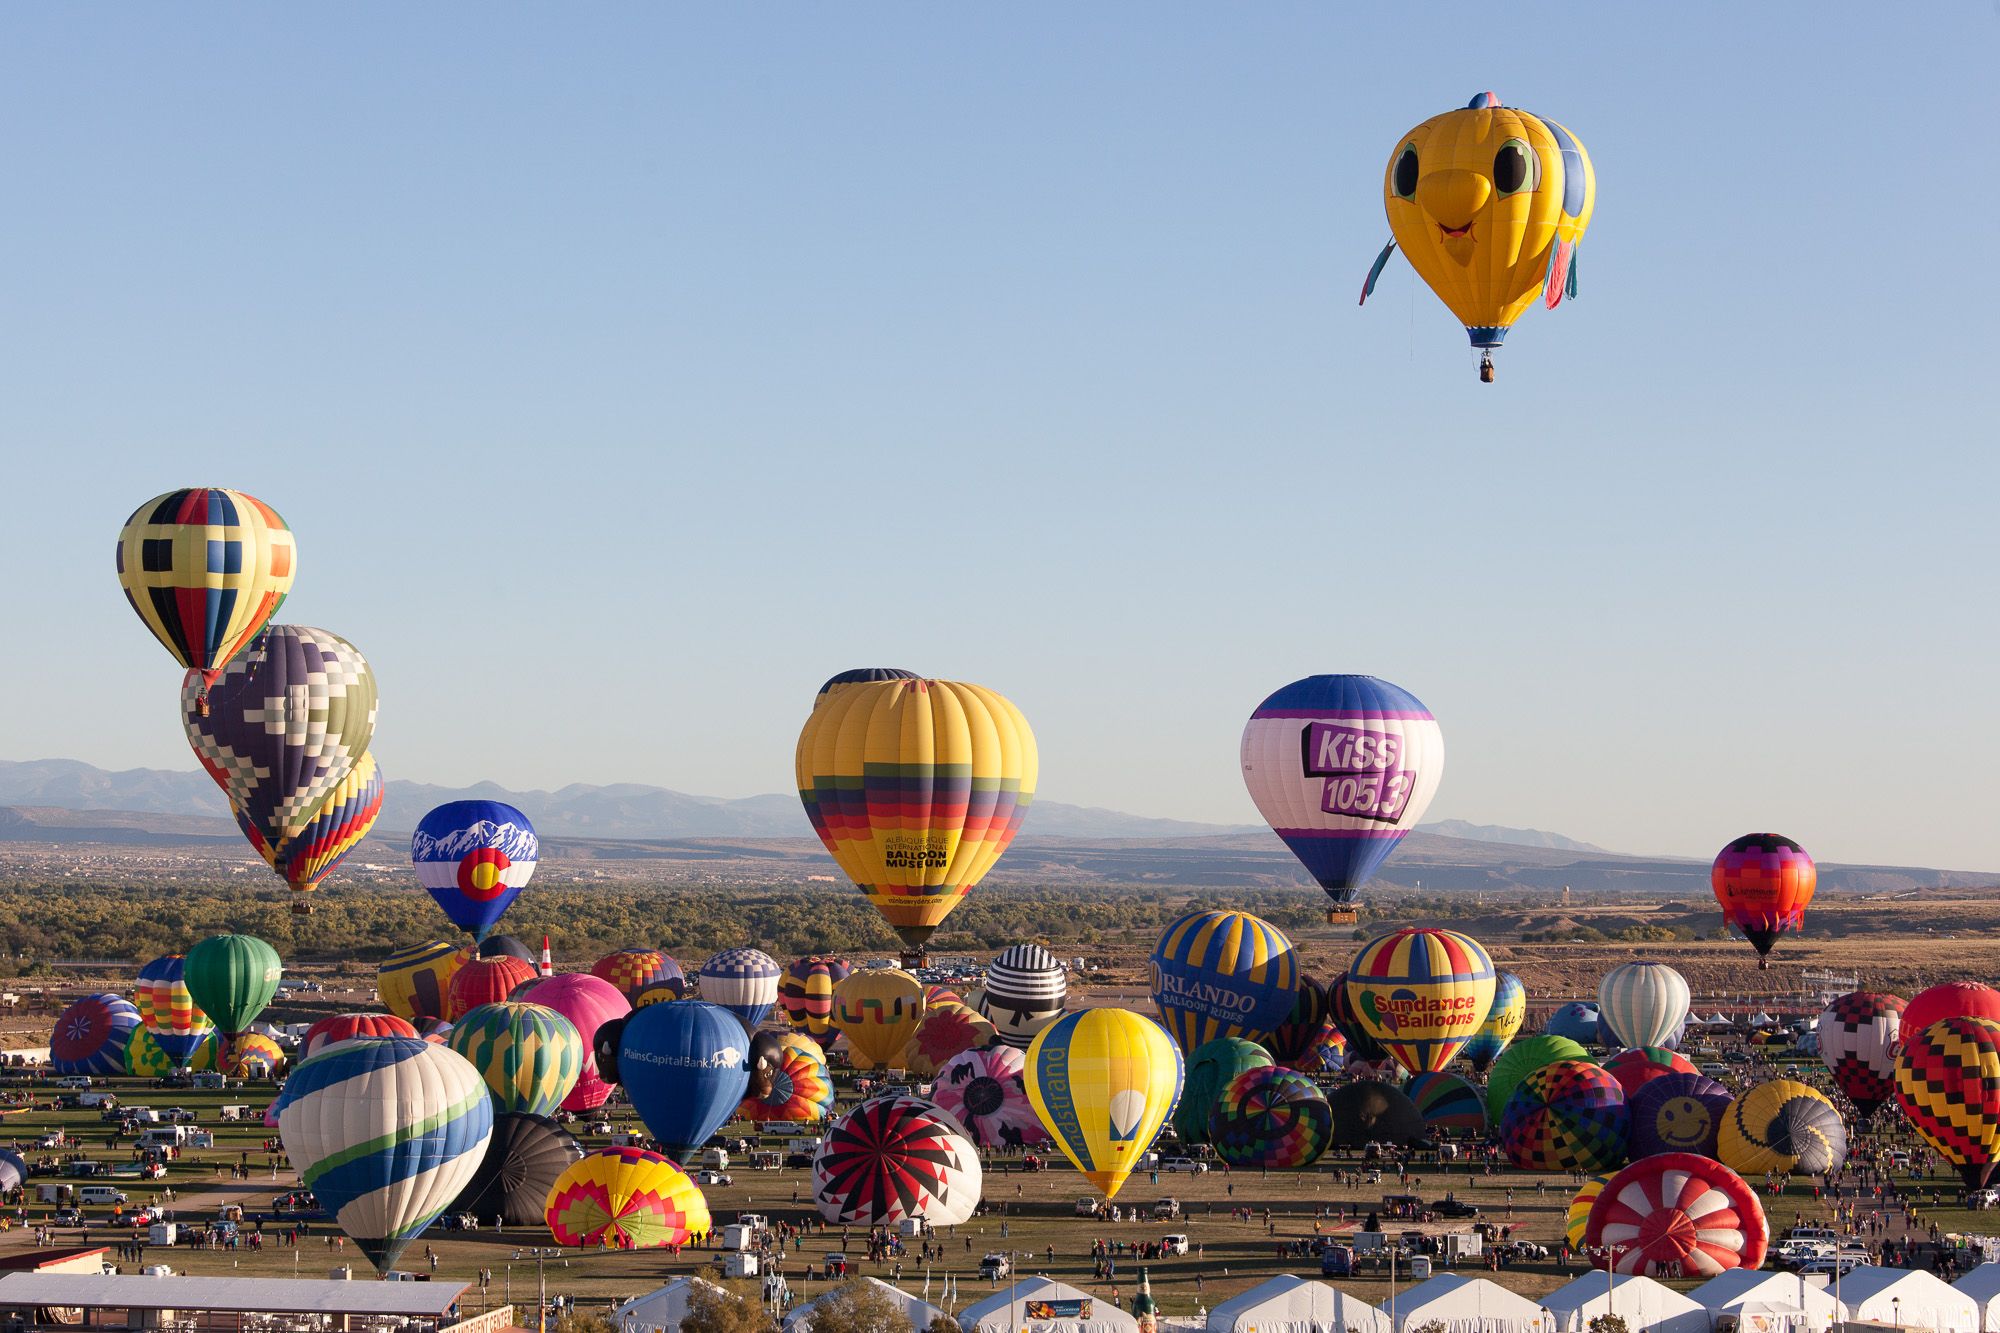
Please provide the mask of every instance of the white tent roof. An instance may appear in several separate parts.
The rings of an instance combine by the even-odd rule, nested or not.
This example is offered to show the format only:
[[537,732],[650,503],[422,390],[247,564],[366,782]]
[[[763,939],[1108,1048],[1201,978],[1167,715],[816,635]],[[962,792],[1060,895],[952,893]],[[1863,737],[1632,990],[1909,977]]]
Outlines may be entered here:
[[1469,1278],[1456,1274],[1442,1274],[1403,1291],[1384,1305],[1393,1315],[1398,1333],[1404,1333],[1435,1321],[1441,1322],[1453,1333],[1553,1333],[1539,1305],[1484,1278]]
[[[1138,1333],[1138,1322],[1129,1314],[1093,1294],[1047,1278],[1032,1278],[1019,1281],[962,1310],[956,1317],[965,1333]],[[1052,1307],[1046,1314],[1036,1306]]]
[[1593,1271],[1577,1278],[1541,1299],[1541,1305],[1556,1316],[1558,1333],[1584,1333],[1591,1320],[1607,1314],[1619,1314],[1631,1329],[1664,1330],[1668,1333],[1710,1333],[1710,1314],[1696,1301],[1651,1278],[1639,1275],[1616,1275],[1607,1280],[1605,1273]]
[[1727,1017],[1717,1012],[1706,1021],[1709,1026],[1731,1026],[1731,1021]]
[[1842,1307],[1826,1289],[1813,1285],[1800,1275],[1738,1268],[1726,1271],[1686,1293],[1713,1315],[1722,1311],[1783,1317],[1803,1316],[1802,1327],[1821,1329],[1841,1316]]
[[1985,1326],[2000,1328],[2000,1262],[1987,1262],[1979,1265],[1953,1285],[1954,1289],[1971,1298],[1985,1316]]
[[612,1312],[611,1320],[624,1333],[643,1333],[647,1330],[660,1330],[664,1333],[675,1333],[687,1312],[689,1299],[697,1286],[721,1290],[700,1278],[682,1277],[673,1280],[652,1292],[627,1302]]
[[[871,1277],[863,1277],[862,1281],[869,1283],[885,1292],[896,1304],[916,1333],[924,1333],[934,1321],[946,1314],[943,1310],[892,1285]],[[798,1307],[788,1315],[783,1324],[787,1333],[808,1331],[812,1326],[812,1312],[827,1296],[823,1296]]]
[[1980,1333],[1979,1313],[1982,1303],[1966,1292],[1954,1289],[1927,1271],[1865,1266],[1853,1269],[1842,1278],[1839,1294],[1851,1320],[1888,1324],[1907,1329],[1935,1330],[1939,1333]]
[[1207,1333],[1345,1333],[1351,1329],[1361,1333],[1393,1333],[1392,1321],[1379,1309],[1325,1283],[1283,1273],[1213,1308],[1207,1316]]
[[1768,1013],[1761,1011],[1750,1018],[1749,1023],[1754,1027],[1768,1026],[1775,1023],[1776,1019]]

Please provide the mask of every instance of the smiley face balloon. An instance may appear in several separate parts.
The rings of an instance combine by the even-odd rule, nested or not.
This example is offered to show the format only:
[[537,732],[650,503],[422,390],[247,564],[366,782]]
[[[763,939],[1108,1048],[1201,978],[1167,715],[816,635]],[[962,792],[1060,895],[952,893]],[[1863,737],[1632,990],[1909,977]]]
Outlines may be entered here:
[[1550,309],[1576,292],[1575,248],[1585,232],[1594,209],[1594,172],[1582,144],[1559,123],[1500,103],[1491,91],[1476,95],[1465,107],[1431,118],[1405,134],[1392,153],[1385,173],[1384,198],[1393,238],[1374,263],[1361,294],[1364,303],[1393,252],[1399,244],[1419,275],[1466,327],[1473,347],[1482,350],[1481,380],[1493,381],[1492,352],[1539,294]]

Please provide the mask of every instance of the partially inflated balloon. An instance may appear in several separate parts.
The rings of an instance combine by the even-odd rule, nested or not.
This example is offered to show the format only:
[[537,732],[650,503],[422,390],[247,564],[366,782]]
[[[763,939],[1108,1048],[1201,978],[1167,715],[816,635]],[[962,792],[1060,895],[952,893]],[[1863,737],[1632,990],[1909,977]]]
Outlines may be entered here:
[[1838,1170],[1847,1153],[1848,1141],[1844,1124],[1834,1105],[1813,1087],[1792,1080],[1776,1079],[1759,1084],[1737,1099],[1721,1125],[1718,1141],[1719,1159],[1741,1175],[1801,1173],[1820,1176]]
[[108,1075],[125,1073],[125,1054],[133,1033],[143,1025],[139,1008],[122,997],[108,992],[86,996],[66,1007],[58,1017],[51,1036],[50,1065],[60,1075]]
[[1629,1154],[1634,1160],[1659,1153],[1688,1152],[1714,1158],[1717,1152],[1720,1128],[1735,1100],[1727,1086],[1697,1073],[1671,1073],[1644,1083],[1628,1095],[1627,1106],[1631,1127]]
[[509,1225],[545,1225],[547,1199],[565,1170],[585,1155],[581,1143],[554,1122],[536,1115],[506,1113],[496,1114],[488,1149],[476,1172],[450,1206],[453,1213],[471,1213],[481,1220],[499,1218]]
[[1428,1128],[1435,1134],[1483,1136],[1489,1125],[1480,1091],[1458,1075],[1446,1072],[1432,1072],[1411,1076],[1403,1090],[1418,1110]]
[[1293,1008],[1287,1019],[1276,1027],[1270,1035],[1270,1051],[1280,1063],[1294,1067],[1318,1035],[1329,1014],[1328,1002],[1325,987],[1309,973],[1302,973]]
[[687,988],[680,965],[660,951],[648,949],[627,949],[614,952],[596,960],[590,971],[616,988],[632,1003],[639,995],[655,987],[674,985],[676,990],[672,998],[684,998]]
[[1732,1268],[1756,1269],[1763,1263],[1768,1243],[1768,1224],[1758,1196],[1740,1176],[1721,1163],[1692,1154],[1672,1153],[1637,1160],[1608,1179],[1590,1209],[1584,1237],[1594,1265],[1619,1273],[1666,1277],[1708,1278]]
[[1235,1078],[1252,1069],[1272,1066],[1275,1062],[1265,1047],[1241,1038],[1224,1037],[1212,1040],[1197,1048],[1186,1061],[1183,1092],[1173,1118],[1176,1134],[1185,1144],[1207,1142],[1210,1116],[1224,1091]]
[[411,859],[419,880],[453,923],[483,940],[532,877],[539,855],[539,841],[528,817],[510,804],[482,799],[449,802],[428,811],[412,836]]
[[633,1012],[619,1032],[616,1073],[630,1100],[652,1135],[681,1160],[731,1118],[747,1092],[750,1075],[744,1030],[734,1014],[702,1001],[677,1001],[651,1005]]
[[555,1114],[573,1089],[582,1070],[586,1047],[574,1024],[566,1016],[544,1005],[524,1002],[503,1002],[473,1007],[453,1025],[447,1044],[478,1070],[494,1099],[496,1112],[546,1116]]
[[1571,1002],[1560,1006],[1551,1013],[1544,1025],[1544,1034],[1569,1039],[1585,1046],[1600,1044],[1601,1015],[1594,1005],[1582,1002]]
[[185,958],[181,955],[169,955],[154,959],[141,968],[136,989],[136,1000],[143,1024],[166,1057],[177,1067],[184,1067],[195,1051],[214,1030],[214,1025],[194,1001],[185,980]]
[[835,1091],[831,1073],[823,1057],[816,1049],[811,1051],[782,1045],[774,1056],[761,1095],[754,1086],[738,1108],[738,1116],[758,1123],[777,1122],[809,1123],[821,1120],[833,1114]]
[[257,1079],[270,1078],[282,1071],[286,1061],[283,1049],[272,1039],[256,1032],[242,1032],[228,1040],[221,1058],[221,1066],[224,1071],[236,1077]]
[[877,1227],[919,1218],[934,1227],[950,1227],[970,1218],[979,1201],[983,1176],[977,1148],[937,1106],[916,1098],[890,1096],[866,1101],[832,1123],[816,1155],[812,1170],[813,1199],[822,1217],[835,1224]]
[[1362,949],[1348,969],[1345,985],[1354,1010],[1366,1030],[1409,1073],[1442,1071],[1476,1032],[1491,1007],[1497,978],[1490,956],[1476,940],[1457,932],[1433,928],[1405,928],[1377,938]]
[[222,1040],[211,1027],[202,1032],[190,1053],[177,1057],[170,1057],[159,1043],[154,1032],[142,1025],[131,1033],[125,1053],[125,1072],[132,1077],[159,1078],[177,1071],[209,1071],[221,1068]]
[[284,969],[277,953],[269,944],[256,936],[232,934],[206,938],[190,948],[185,960],[185,980],[190,997],[225,1036],[244,1032],[273,999]]
[[1495,994],[1486,1017],[1473,1036],[1460,1050],[1460,1056],[1468,1061],[1476,1072],[1484,1073],[1520,1032],[1526,1017],[1526,990],[1520,979],[1510,972],[1501,971],[1496,974]]
[[1489,1118],[1495,1125],[1499,1122],[1514,1089],[1527,1074],[1544,1065],[1560,1060],[1588,1060],[1588,1053],[1582,1045],[1565,1037],[1538,1036],[1516,1042],[1496,1060],[1488,1074],[1486,1102]]
[[1296,998],[1300,967],[1297,952],[1285,934],[1260,918],[1244,912],[1213,910],[1187,914],[1166,927],[1151,957],[1149,972],[1152,996],[1163,1024],[1186,1054],[1219,1037],[1234,1036],[1262,1042],[1289,1016]]
[[470,951],[450,942],[434,941],[397,950],[384,959],[378,969],[378,994],[387,1010],[413,1023],[420,1018],[448,1019],[450,982],[456,973],[472,956]]
[[1096,1189],[1109,1198],[1116,1195],[1175,1108],[1182,1089],[1184,1059],[1165,1029],[1143,1016],[1119,1009],[1094,1008],[1069,1014],[1043,1030],[1027,1051],[1027,1090],[1038,1116],[1059,1146]]
[[1636,960],[1613,968],[1600,982],[1598,993],[1598,1015],[1610,1027],[1615,1045],[1627,1047],[1670,1047],[1676,1045],[1689,1014],[1690,992],[1685,978],[1668,964]]
[[1529,1072],[1509,1098],[1500,1123],[1501,1146],[1515,1165],[1523,1170],[1600,1172],[1616,1168],[1625,1159],[1631,1126],[1622,1088],[1607,1071],[1586,1061],[1558,1061]]
[[1424,1139],[1427,1131],[1420,1113],[1406,1094],[1385,1082],[1361,1080],[1338,1085],[1327,1096],[1333,1117],[1335,1146],[1353,1147],[1372,1142],[1395,1144],[1414,1144]]
[[997,1035],[992,1024],[978,1012],[961,1003],[931,1004],[899,1059],[901,1066],[920,1078],[931,1079],[945,1063],[961,1053],[997,1044]]
[[1292,1070],[1273,1066],[1248,1070],[1229,1083],[1211,1112],[1207,1138],[1219,1156],[1232,1167],[1288,1169],[1307,1167],[1323,1154],[1332,1137],[1332,1111],[1324,1095],[1309,1077]]
[[1626,1049],[1603,1061],[1603,1067],[1616,1078],[1629,1099],[1638,1089],[1648,1082],[1674,1073],[1689,1074],[1697,1072],[1694,1064],[1676,1052],[1660,1047],[1645,1046]]
[[821,955],[810,955],[791,962],[780,984],[779,1004],[793,1025],[819,1038],[833,1029],[833,999],[835,987],[853,971],[851,966],[845,959]]
[[1758,952],[1760,968],[1768,968],[1768,955],[1781,932],[1799,929],[1816,887],[1816,868],[1811,858],[1795,841],[1774,834],[1762,833],[1735,839],[1718,854],[1711,871],[1711,885],[1727,922],[1739,930]]
[[1581,1251],[1585,1243],[1589,1213],[1610,1177],[1607,1173],[1588,1176],[1581,1188],[1573,1195],[1565,1215],[1565,1241],[1572,1250]]
[[712,1217],[700,1189],[674,1162],[657,1153],[630,1147],[600,1149],[569,1165],[548,1192],[544,1218],[554,1239],[564,1246],[639,1249],[685,1245],[691,1235],[711,1231]]
[[535,952],[527,943],[512,935],[504,934],[490,934],[478,942],[475,956],[482,958],[511,957],[536,966],[539,972],[539,961]]
[[855,1067],[863,1070],[891,1067],[908,1044],[922,1018],[924,1005],[922,984],[910,973],[902,970],[876,968],[852,973],[835,987],[833,1025],[847,1040]]
[[1010,1046],[1001,1045],[962,1052],[946,1063],[933,1082],[933,1095],[938,1107],[958,1120],[979,1145],[989,1148],[1027,1147],[1047,1142],[1050,1135],[1037,1116],[1026,1088],[1024,1052]]
[[742,1021],[747,1032],[754,1032],[769,1014],[778,999],[782,969],[770,955],[753,947],[741,946],[720,951],[703,964],[699,974],[700,998],[729,1010]]
[[254,638],[280,607],[295,578],[296,554],[293,534],[275,510],[243,492],[217,488],[187,488],[160,495],[134,511],[118,537],[116,571],[130,605],[180,665],[212,678]]
[[1906,1002],[1895,995],[1855,992],[1837,997],[1820,1015],[1817,1026],[1821,1057],[1838,1087],[1853,1103],[1863,1118],[1871,1117],[1878,1108],[1895,1096],[1895,1058]]
[[1444,757],[1441,733],[1432,715],[1416,697],[1388,682],[1362,675],[1323,675],[1298,680],[1267,697],[1252,714],[1241,739],[1241,765],[1247,788],[1262,815],[1336,905],[1328,920],[1355,921],[1351,903],[1426,810],[1441,778]]
[[1337,1074],[1347,1067],[1348,1040],[1338,1026],[1328,1019],[1294,1066],[1301,1072],[1322,1075]]
[[1968,1190],[1986,1187],[2000,1161],[2000,1023],[1977,1017],[1949,1017],[1921,1030],[1905,1026],[1895,1072],[1897,1101],[1915,1130],[1958,1170]]
[[582,1063],[575,1083],[560,1103],[563,1110],[577,1112],[593,1110],[608,1100],[612,1084],[602,1076],[594,1056],[596,1038],[601,1025],[632,1013],[630,1005],[613,986],[592,974],[562,974],[535,980],[520,988],[516,999],[550,1008],[568,1019],[582,1040]]
[[796,750],[797,789],[813,827],[840,867],[865,894],[910,950],[919,952],[944,918],[990,869],[1017,834],[1037,783],[1037,753],[1032,732],[1018,709],[994,691],[963,682],[901,679],[846,685],[822,697],[803,727]]

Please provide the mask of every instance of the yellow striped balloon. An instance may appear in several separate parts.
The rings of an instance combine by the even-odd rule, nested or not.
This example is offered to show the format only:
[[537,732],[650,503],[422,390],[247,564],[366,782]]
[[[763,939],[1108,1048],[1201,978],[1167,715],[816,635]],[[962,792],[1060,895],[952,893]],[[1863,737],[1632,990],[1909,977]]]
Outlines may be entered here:
[[1151,991],[1163,1023],[1187,1056],[1216,1038],[1235,1037],[1267,1045],[1273,1031],[1289,1017],[1295,1005],[1300,976],[1299,958],[1291,942],[1278,928],[1247,912],[1205,911],[1187,914],[1170,925],[1163,934],[1150,960]]
[[473,950],[445,941],[432,941],[396,951],[383,960],[378,970],[378,994],[386,1010],[413,1023],[420,1018],[445,1018],[450,982],[460,968],[474,956]]
[[244,1032],[229,1040],[221,1055],[221,1065],[225,1072],[239,1078],[268,1078],[282,1071],[286,1063],[285,1053],[274,1039],[257,1032]]
[[293,584],[296,560],[293,534],[277,512],[243,492],[218,488],[185,488],[156,497],[131,514],[120,534],[116,552],[117,576],[132,608],[181,666],[202,672],[209,681],[270,621]]
[[660,1154],[634,1148],[609,1148],[590,1153],[567,1168],[550,1188],[544,1217],[557,1243],[582,1248],[600,1244],[619,1249],[652,1248],[685,1244],[690,1235],[711,1231],[711,1218],[703,1193],[675,1163]]
[[1116,1195],[1177,1106],[1184,1078],[1183,1056],[1165,1030],[1147,1017],[1124,1010],[1100,1006],[1068,1014],[1037,1034],[1026,1055],[1025,1084],[1034,1112],[1067,1156],[1107,1199]]
[[840,867],[861,890],[912,953],[920,952],[928,938],[1013,841],[1030,803],[1038,777],[1035,739],[1024,716],[1004,697],[979,685],[942,680],[898,679],[852,684],[821,699],[800,733],[795,758],[798,791],[812,825]]
[[833,1026],[847,1039],[854,1067],[864,1070],[895,1065],[923,1018],[925,1010],[924,988],[914,975],[901,969],[866,969],[847,976],[834,990]]
[[1345,984],[1349,1004],[1364,1029],[1410,1074],[1442,1071],[1481,1027],[1493,1004],[1498,975],[1489,955],[1475,939],[1457,932],[1433,928],[1402,928],[1366,944],[1350,965]]

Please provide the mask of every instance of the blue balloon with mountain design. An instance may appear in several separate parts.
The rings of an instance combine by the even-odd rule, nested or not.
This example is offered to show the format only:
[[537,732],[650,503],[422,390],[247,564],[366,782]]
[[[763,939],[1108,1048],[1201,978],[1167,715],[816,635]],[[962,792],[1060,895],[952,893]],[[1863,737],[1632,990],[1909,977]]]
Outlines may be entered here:
[[511,805],[487,799],[448,802],[428,812],[411,838],[411,857],[418,879],[453,923],[483,940],[531,879],[539,854],[538,840],[528,816]]

